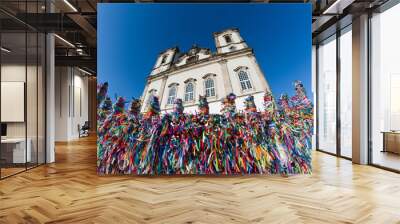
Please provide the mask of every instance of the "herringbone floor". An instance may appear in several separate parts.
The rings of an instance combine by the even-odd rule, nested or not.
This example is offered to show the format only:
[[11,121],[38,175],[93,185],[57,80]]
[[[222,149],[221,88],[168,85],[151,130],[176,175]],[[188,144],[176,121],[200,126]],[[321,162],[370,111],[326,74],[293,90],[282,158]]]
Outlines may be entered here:
[[319,152],[314,153],[314,174],[307,176],[293,176],[289,177],[273,176],[199,177],[134,177],[130,176],[110,177],[100,177],[96,175],[96,152],[95,139],[91,137],[80,141],[57,145],[57,163],[40,167],[7,179],[0,181],[0,223],[172,223],[380,223],[400,223],[400,175],[368,166],[352,165],[349,161],[336,158]]

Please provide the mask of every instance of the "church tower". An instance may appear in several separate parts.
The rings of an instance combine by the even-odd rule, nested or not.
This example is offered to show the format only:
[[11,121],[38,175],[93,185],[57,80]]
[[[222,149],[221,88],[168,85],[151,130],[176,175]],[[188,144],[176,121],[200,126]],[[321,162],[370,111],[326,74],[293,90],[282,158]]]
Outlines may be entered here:
[[152,71],[150,75],[154,75],[167,70],[170,68],[174,60],[175,56],[179,51],[180,50],[176,47],[172,48],[167,49],[159,54],[155,64]]
[[244,49],[248,47],[247,45],[240,35],[239,29],[235,28],[230,28],[232,29],[227,29],[223,31],[214,33],[214,38],[217,50],[217,53],[226,53],[239,50]]

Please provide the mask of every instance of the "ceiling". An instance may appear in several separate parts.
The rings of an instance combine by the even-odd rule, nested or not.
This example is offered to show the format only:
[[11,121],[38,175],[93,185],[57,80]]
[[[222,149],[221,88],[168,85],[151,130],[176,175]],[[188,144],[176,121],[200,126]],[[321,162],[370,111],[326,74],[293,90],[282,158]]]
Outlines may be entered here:
[[[161,0],[150,1],[150,0],[139,1],[129,0],[47,0],[47,5],[45,0],[24,1],[18,0],[1,0],[0,5],[0,18],[2,31],[12,33],[16,33],[27,28],[34,31],[45,32],[53,32],[59,35],[55,38],[56,50],[56,65],[65,66],[78,66],[95,74],[97,69],[96,61],[97,53],[97,3],[156,2],[183,2],[178,0],[169,1]],[[203,2],[245,2],[276,3],[299,3],[308,2],[313,5],[313,38],[315,42],[321,36],[327,35],[327,30],[335,24],[339,20],[350,14],[353,15],[366,9],[376,7],[388,0],[255,0],[251,1],[235,0],[227,1],[203,0]],[[5,38],[10,38],[16,41],[21,41],[18,37],[14,39],[12,34],[8,34]],[[186,2],[200,2],[195,0]]]

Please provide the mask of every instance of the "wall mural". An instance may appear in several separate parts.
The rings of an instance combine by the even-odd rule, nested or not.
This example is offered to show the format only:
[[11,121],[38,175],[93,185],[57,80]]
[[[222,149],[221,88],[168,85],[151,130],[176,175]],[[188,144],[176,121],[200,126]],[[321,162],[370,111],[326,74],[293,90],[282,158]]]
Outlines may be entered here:
[[[99,4],[99,58],[98,112],[97,165],[99,174],[170,175],[178,174],[189,175],[200,175],[221,174],[227,175],[248,174],[311,174],[311,142],[313,131],[313,105],[306,93],[310,88],[311,40],[310,34],[311,10],[309,4],[301,4],[296,6],[260,4],[184,4],[153,5],[121,4],[116,5]],[[281,19],[282,24],[288,24],[294,28],[276,27],[271,19]],[[275,99],[272,89],[294,93],[291,98],[286,92]],[[163,29],[166,17],[176,28]],[[254,26],[249,21],[255,21],[265,27],[265,32]],[[209,12],[209,18],[198,18],[195,14]],[[109,40],[121,39],[110,48]],[[192,43],[193,39],[198,39],[205,47]],[[182,16],[193,18],[190,22],[182,21]],[[151,16],[142,24],[139,19],[145,16]],[[217,18],[225,18],[210,25]],[[300,24],[304,29],[295,31]],[[135,29],[126,32],[127,26]],[[196,33],[187,34],[188,29]],[[278,36],[271,37],[270,32]]]

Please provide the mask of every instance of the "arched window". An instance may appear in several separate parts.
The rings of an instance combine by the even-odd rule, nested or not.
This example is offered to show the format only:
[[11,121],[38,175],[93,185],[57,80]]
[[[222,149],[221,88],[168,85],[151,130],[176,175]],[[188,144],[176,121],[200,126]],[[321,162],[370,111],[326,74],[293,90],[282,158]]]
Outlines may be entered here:
[[245,90],[252,89],[252,87],[247,71],[246,71],[242,69],[240,71],[239,69],[238,75],[241,87],[243,91]]
[[205,96],[208,97],[215,96],[215,89],[214,80],[211,78],[207,78],[205,81]]
[[228,44],[232,42],[232,39],[230,34],[226,34],[228,35],[224,35],[225,40],[227,44]]
[[167,104],[173,104],[176,98],[177,90],[178,89],[174,86],[172,86],[172,88],[171,86],[169,90]]
[[193,101],[194,97],[194,84],[192,82],[188,82],[186,85],[185,90],[185,100],[186,102],[191,101]]

